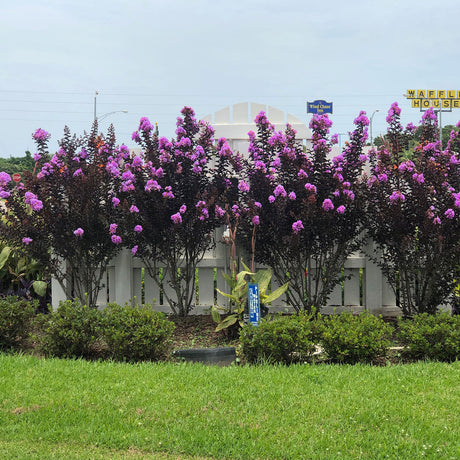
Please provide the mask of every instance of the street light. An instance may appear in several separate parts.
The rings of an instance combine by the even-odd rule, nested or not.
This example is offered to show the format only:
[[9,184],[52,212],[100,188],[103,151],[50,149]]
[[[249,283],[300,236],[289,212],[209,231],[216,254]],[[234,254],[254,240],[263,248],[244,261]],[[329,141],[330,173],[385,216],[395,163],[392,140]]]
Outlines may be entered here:
[[373,143],[372,128],[373,116],[374,118],[375,113],[379,112],[379,109],[376,109],[372,114],[370,118],[370,141],[371,147],[373,147]]
[[95,120],[100,121],[113,114],[118,113],[128,113],[128,111],[126,110],[121,110],[117,111],[113,111],[108,113],[106,113],[100,116],[96,116],[95,119]]
[[94,121],[100,121],[109,116],[110,115],[117,113],[128,113],[128,111],[126,110],[122,110],[114,111],[107,113],[104,114],[100,116],[97,116],[96,105],[97,105],[97,101],[98,91],[95,91],[94,102]]

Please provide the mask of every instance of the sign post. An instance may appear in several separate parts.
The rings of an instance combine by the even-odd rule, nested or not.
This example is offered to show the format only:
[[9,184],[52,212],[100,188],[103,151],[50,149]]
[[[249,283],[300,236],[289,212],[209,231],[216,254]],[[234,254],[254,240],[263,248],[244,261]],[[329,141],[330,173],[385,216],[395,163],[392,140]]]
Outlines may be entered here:
[[311,113],[321,115],[319,114],[329,113],[333,114],[333,103],[331,102],[327,102],[324,100],[316,100],[312,102],[307,102],[307,113]]
[[460,108],[460,90],[450,90],[416,89],[408,89],[404,96],[412,102],[412,108],[419,108],[421,112],[425,111],[430,108],[433,108],[436,113],[439,113],[439,137],[441,148],[442,150],[442,112],[452,112],[452,108]]
[[260,321],[260,305],[259,288],[259,284],[248,284],[248,295],[249,317],[249,321],[252,325],[257,326]]

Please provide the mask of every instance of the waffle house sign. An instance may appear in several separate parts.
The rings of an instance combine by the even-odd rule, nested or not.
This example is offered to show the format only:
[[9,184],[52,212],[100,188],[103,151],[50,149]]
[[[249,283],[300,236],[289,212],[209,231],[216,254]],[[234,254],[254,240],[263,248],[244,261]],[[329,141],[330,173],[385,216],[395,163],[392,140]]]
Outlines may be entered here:
[[452,111],[453,108],[460,108],[460,90],[436,90],[414,89],[408,89],[405,97],[410,100],[411,100],[413,108],[418,108],[421,110],[425,110],[431,107],[436,110],[447,111]]

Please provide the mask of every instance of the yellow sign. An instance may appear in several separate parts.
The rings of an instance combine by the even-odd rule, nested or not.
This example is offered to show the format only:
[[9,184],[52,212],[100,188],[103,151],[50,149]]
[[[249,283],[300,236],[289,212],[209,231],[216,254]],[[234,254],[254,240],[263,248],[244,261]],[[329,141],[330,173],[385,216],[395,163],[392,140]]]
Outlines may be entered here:
[[429,90],[421,89],[408,89],[405,97],[412,100],[412,107],[414,108],[427,109],[431,107],[435,109],[446,109],[450,110],[453,108],[460,108],[460,90],[441,90],[427,89]]

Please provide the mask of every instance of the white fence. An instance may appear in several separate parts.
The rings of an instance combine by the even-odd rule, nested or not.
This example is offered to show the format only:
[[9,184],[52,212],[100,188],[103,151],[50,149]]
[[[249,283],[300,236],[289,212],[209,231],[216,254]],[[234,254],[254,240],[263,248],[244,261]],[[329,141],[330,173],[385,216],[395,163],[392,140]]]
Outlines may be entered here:
[[[364,254],[355,254],[346,261],[344,268],[345,280],[334,289],[327,305],[323,307],[322,313],[347,310],[357,312],[367,309],[372,313],[387,316],[399,314],[400,310],[396,305],[395,296],[378,266],[367,258]],[[157,285],[144,268],[140,259],[132,257],[130,252],[126,250],[113,260],[109,265],[103,286],[99,295],[97,304],[102,309],[107,303],[114,302],[122,305],[133,302],[150,304],[157,310],[169,313],[171,310],[162,293],[171,290],[167,279],[163,279],[161,286]],[[228,272],[230,264],[229,247],[221,242],[222,230],[218,235],[215,249],[208,252],[198,266],[196,280],[196,305],[191,314],[209,313],[211,305],[226,305],[226,298],[217,293],[216,287],[226,293],[228,289],[221,272]],[[66,296],[58,283],[54,280],[52,284],[52,296],[53,308],[56,308],[61,300],[65,300]],[[284,295],[272,303],[270,311],[293,311],[293,307],[288,305]]]

